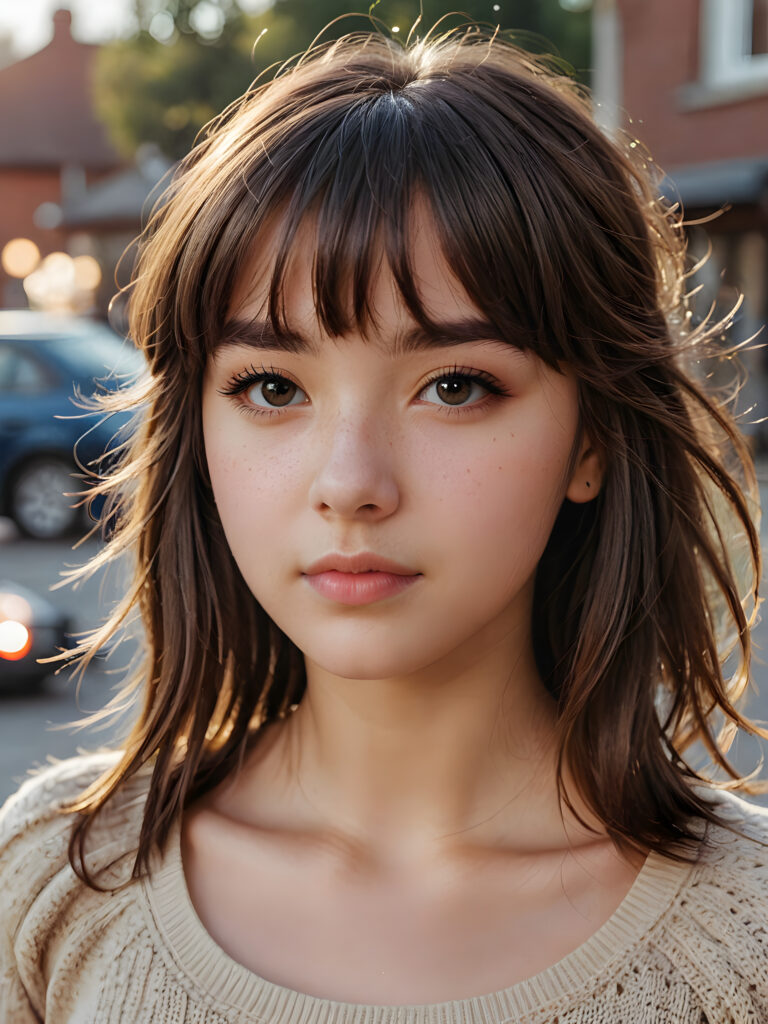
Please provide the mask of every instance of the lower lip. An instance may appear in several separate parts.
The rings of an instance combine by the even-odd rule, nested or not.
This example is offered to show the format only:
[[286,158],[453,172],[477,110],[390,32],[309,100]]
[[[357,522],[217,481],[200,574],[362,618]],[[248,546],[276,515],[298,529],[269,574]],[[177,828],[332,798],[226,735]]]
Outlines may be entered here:
[[306,581],[320,594],[339,603],[350,605],[361,605],[375,602],[402,592],[421,578],[421,574],[403,575],[386,572],[351,573],[336,571],[328,571],[310,575],[305,574]]

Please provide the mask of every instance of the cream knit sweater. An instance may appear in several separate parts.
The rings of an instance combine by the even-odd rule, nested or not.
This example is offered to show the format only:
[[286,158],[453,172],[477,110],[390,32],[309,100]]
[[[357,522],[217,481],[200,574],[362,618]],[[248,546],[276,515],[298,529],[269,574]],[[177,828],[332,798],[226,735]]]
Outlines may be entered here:
[[[502,1024],[765,1024],[768,1020],[768,849],[721,829],[713,829],[696,865],[682,865],[651,853],[619,909],[589,940],[548,969],[505,990],[464,1000],[417,1006],[372,1006],[335,1002],[288,990],[252,973],[226,955],[205,931],[191,904],[182,871],[178,825],[151,875],[113,894],[93,892],[78,881],[66,860],[70,818],[53,813],[55,803],[78,792],[101,773],[115,754],[96,754],[60,762],[28,780],[0,811],[0,1024],[246,1024]],[[110,884],[130,878],[133,849],[148,779],[146,773],[128,780],[88,842],[92,869],[114,862],[99,879]],[[729,794],[718,794],[723,817],[746,826],[748,833],[768,842],[768,812]]]

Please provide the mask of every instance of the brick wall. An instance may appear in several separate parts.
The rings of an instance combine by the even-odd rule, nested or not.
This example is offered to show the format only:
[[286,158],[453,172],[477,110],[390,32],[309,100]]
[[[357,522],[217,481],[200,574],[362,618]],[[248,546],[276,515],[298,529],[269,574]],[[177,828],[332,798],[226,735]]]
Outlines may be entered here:
[[[0,251],[10,239],[18,237],[31,238],[44,254],[65,248],[65,238],[62,232],[36,228],[32,219],[37,206],[45,202],[59,203],[60,197],[60,179],[58,169],[0,169],[0,194],[2,198],[2,215],[0,219]],[[19,284],[8,278],[0,267],[0,306],[18,306],[21,293]]]
[[[61,230],[37,228],[32,217],[41,203],[50,202],[58,204],[61,200],[61,183],[59,168],[0,168],[0,252],[9,240],[19,237],[28,238],[35,242],[43,256],[55,251],[68,251],[68,234]],[[0,266],[0,308],[14,308],[26,305],[26,299],[20,282],[7,276]],[[91,172],[86,175],[85,182],[90,184],[106,176],[107,172]]]
[[655,160],[664,168],[714,160],[765,155],[768,150],[768,94],[701,109],[684,109],[679,94],[681,87],[699,81],[699,0],[618,0],[622,18],[624,82],[623,108],[633,120],[632,130],[649,148]]

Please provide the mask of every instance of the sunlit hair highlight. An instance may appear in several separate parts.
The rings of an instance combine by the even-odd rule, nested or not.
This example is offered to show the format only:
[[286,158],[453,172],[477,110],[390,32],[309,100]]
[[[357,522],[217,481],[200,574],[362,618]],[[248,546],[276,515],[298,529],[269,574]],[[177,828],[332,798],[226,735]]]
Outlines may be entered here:
[[[236,276],[270,238],[267,313],[278,333],[290,327],[283,286],[299,229],[311,224],[315,240],[313,277],[318,323],[331,338],[377,326],[369,295],[383,257],[413,320],[428,331],[436,330],[418,293],[411,259],[414,202],[424,200],[446,261],[471,300],[502,336],[554,367],[568,366],[578,378],[581,424],[605,465],[602,492],[586,505],[564,503],[537,573],[533,627],[538,668],[558,707],[559,771],[567,764],[580,794],[620,848],[690,859],[699,836],[695,820],[720,822],[684,752],[698,739],[734,782],[719,784],[757,792],[727,761],[727,730],[715,736],[713,718],[768,738],[736,708],[750,680],[750,625],[757,615],[760,547],[752,516],[758,496],[751,456],[724,402],[706,392],[697,361],[722,348],[723,321],[692,326],[685,293],[686,253],[680,210],[659,198],[659,175],[640,146],[608,139],[592,120],[589,97],[554,61],[532,57],[499,33],[468,25],[403,44],[378,33],[355,33],[316,47],[253,88],[219,117],[180,166],[144,233],[129,295],[130,335],[148,359],[149,375],[132,388],[100,400],[104,409],[140,409],[139,426],[116,467],[91,489],[106,496],[112,537],[85,573],[129,551],[136,562],[133,584],[112,617],[78,651],[83,667],[137,609],[145,634],[144,657],[122,694],[140,693],[139,713],[115,765],[65,810],[77,813],[69,849],[73,868],[92,884],[82,860],[91,820],[127,778],[146,765],[151,776],[134,875],[140,875],[186,805],[230,775],[266,724],[284,716],[301,700],[306,684],[303,655],[253,598],[233,561],[213,501],[203,447],[199,397],[206,362],[228,328]],[[727,655],[736,650],[731,672],[723,674]],[[559,775],[562,800],[574,809]]]

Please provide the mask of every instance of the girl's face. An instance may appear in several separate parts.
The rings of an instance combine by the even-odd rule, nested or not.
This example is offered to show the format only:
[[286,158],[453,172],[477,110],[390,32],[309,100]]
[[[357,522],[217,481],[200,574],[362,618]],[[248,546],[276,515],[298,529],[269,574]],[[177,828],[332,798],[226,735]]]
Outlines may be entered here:
[[[589,454],[579,459],[569,481],[566,474],[579,423],[576,379],[497,339],[480,323],[459,343],[451,343],[452,324],[484,321],[442,259],[428,220],[424,217],[413,248],[418,287],[431,317],[447,325],[445,343],[405,344],[415,324],[405,310],[388,270],[380,271],[372,295],[379,331],[367,340],[356,334],[331,340],[317,327],[311,283],[312,239],[300,243],[285,283],[286,310],[307,345],[293,352],[276,347],[252,324],[235,344],[221,344],[207,366],[203,391],[203,433],[213,493],[233,557],[257,601],[313,664],[334,675],[350,679],[389,679],[479,656],[487,647],[511,640],[529,645],[533,575],[564,497],[585,501],[597,491],[593,466],[589,491]],[[360,553],[391,559],[412,575],[404,587],[361,603],[347,603],[341,576],[306,574],[323,556]],[[269,266],[256,258],[241,276],[228,314],[231,321],[263,321]],[[383,577],[370,576],[372,591]]]

